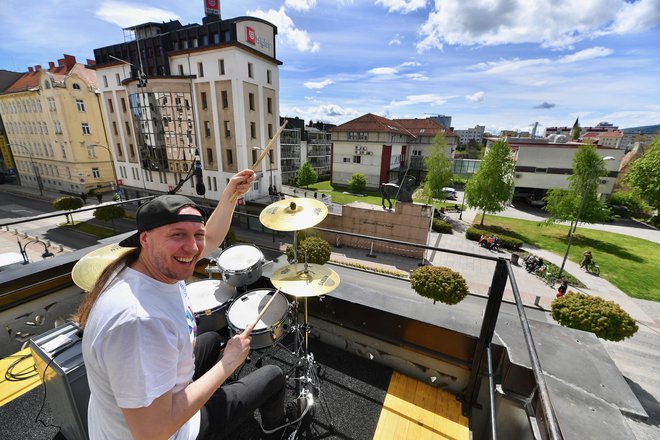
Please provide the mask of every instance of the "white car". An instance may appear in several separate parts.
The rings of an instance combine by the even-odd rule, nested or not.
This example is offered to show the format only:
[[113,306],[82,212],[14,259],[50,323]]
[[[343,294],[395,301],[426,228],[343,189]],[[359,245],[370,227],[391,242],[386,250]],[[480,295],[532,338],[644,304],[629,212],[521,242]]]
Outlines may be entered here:
[[446,195],[446,199],[456,200],[457,198],[457,193],[455,189],[450,187],[445,187],[441,189],[445,194]]

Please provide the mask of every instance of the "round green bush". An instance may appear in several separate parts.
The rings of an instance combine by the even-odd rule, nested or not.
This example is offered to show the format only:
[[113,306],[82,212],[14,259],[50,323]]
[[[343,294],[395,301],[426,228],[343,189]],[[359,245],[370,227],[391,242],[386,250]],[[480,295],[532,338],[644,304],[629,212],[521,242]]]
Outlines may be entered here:
[[410,277],[411,284],[414,290],[420,295],[443,303],[452,305],[460,302],[468,295],[468,288],[464,278],[458,273],[446,267],[428,266],[424,266],[413,271]]
[[452,228],[451,224],[448,223],[443,220],[438,219],[434,219],[432,229],[436,232],[446,234],[451,234],[452,232]]
[[620,341],[633,335],[638,329],[635,320],[617,304],[599,297],[569,291],[569,293],[554,300],[551,305],[553,318],[562,325],[567,327],[594,333],[597,337],[612,341]]
[[[317,236],[309,236],[298,243],[298,263],[304,263],[306,258],[307,263],[317,264],[321,265],[325,264],[330,260],[331,250],[331,245],[325,240]],[[286,254],[289,261],[293,261],[294,257],[293,247],[289,246],[286,251]]]

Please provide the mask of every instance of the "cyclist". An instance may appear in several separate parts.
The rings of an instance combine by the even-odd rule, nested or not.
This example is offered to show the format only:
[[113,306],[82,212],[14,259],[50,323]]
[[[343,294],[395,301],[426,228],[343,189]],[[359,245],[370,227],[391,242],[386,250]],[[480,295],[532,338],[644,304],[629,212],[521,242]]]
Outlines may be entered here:
[[583,254],[583,259],[580,265],[580,268],[585,268],[583,269],[588,270],[593,258],[591,251],[585,251]]

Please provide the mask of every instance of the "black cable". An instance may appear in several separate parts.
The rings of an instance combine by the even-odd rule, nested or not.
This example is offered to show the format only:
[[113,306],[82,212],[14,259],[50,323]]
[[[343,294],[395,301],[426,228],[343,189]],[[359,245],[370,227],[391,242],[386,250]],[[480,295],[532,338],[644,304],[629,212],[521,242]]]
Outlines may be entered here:
[[31,357],[33,355],[30,353],[19,356],[15,355],[9,356],[9,358],[16,357],[18,358],[9,366],[5,372],[5,380],[10,381],[21,381],[26,380],[39,375],[34,364],[30,370],[17,373],[13,373],[13,369],[17,367],[19,363]]

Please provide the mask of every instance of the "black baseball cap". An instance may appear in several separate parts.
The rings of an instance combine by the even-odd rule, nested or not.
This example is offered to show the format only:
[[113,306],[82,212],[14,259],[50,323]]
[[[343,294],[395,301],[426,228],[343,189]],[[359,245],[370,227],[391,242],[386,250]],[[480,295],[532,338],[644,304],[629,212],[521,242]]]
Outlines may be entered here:
[[[204,210],[187,197],[179,195],[167,195],[159,196],[140,206],[136,212],[137,233],[119,242],[119,246],[126,247],[140,247],[139,237],[140,233],[146,231],[162,226],[183,221],[206,223],[206,214]],[[202,215],[183,214],[179,214],[180,209],[188,206],[193,207],[199,211]]]

